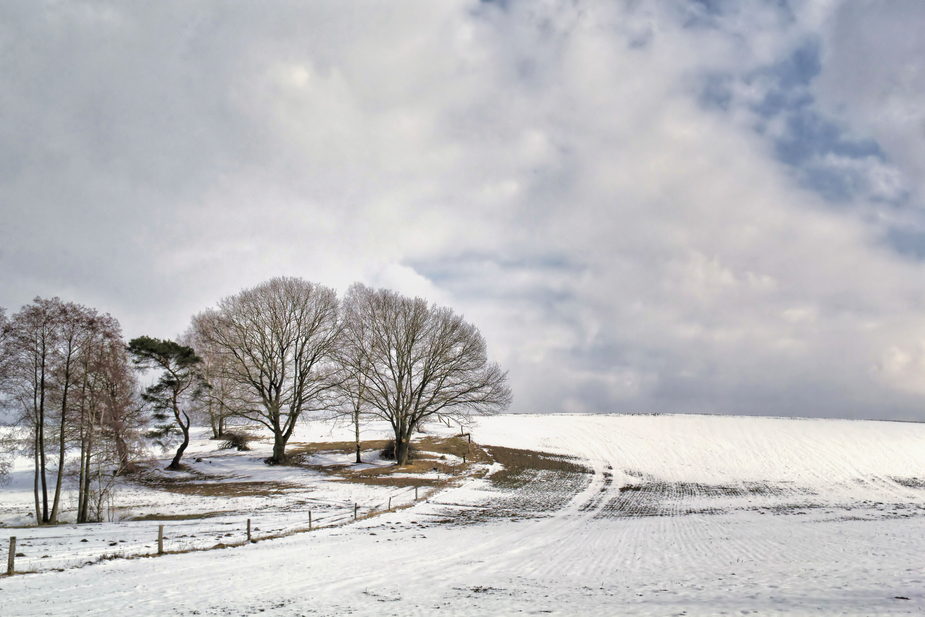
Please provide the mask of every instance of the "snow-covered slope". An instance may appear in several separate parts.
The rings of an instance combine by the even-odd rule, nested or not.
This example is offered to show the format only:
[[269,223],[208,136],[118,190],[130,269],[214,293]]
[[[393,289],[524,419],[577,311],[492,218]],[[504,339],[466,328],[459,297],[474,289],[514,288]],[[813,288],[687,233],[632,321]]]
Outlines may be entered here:
[[730,486],[761,484],[774,488],[817,494],[820,498],[852,501],[875,498],[920,499],[923,491],[909,488],[919,480],[925,489],[925,424],[889,422],[683,415],[532,415],[482,418],[474,434],[480,443],[555,452],[587,459],[596,468],[612,465],[615,485],[638,483],[639,474],[669,482]]
[[111,562],[70,570],[0,579],[0,614],[247,615],[492,615],[516,613],[574,615],[852,614],[866,615],[925,611],[925,426],[917,424],[697,416],[500,416],[481,420],[472,435],[479,444],[557,453],[576,458],[561,459],[497,450],[498,456],[524,465],[441,493],[408,509],[347,525],[231,549]]

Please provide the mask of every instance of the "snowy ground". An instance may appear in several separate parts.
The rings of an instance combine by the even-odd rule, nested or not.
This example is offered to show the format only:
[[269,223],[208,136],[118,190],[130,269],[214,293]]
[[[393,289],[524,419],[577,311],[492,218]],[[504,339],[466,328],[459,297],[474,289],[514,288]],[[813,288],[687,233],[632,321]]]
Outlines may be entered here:
[[[2,615],[64,615],[118,613],[129,615],[324,615],[539,614],[584,615],[842,614],[861,615],[925,612],[925,424],[696,416],[501,416],[481,420],[472,437],[508,466],[493,465],[490,478],[469,477],[408,508],[341,525],[239,547],[150,558],[113,560],[82,567],[0,579]],[[203,440],[200,465],[227,465],[225,483],[256,477],[302,488],[282,488],[276,496],[215,497],[214,511],[273,510],[274,499],[285,516],[302,517],[297,501],[330,501],[330,517],[348,510],[352,499],[371,504],[399,489],[333,482],[303,469],[266,469],[240,455],[220,460]],[[190,496],[165,492],[152,503],[151,489],[123,490],[119,497],[134,514],[202,511],[204,507]],[[71,538],[116,542],[130,523],[60,527],[48,531]],[[11,517],[23,491],[14,484],[3,492],[1,516]],[[305,428],[299,440],[333,440],[324,427]],[[27,538],[39,532],[30,528],[4,530]],[[152,521],[137,521],[142,528],[150,546]],[[510,448],[553,453],[561,457],[517,452]],[[226,514],[202,521],[212,525],[234,515]]]

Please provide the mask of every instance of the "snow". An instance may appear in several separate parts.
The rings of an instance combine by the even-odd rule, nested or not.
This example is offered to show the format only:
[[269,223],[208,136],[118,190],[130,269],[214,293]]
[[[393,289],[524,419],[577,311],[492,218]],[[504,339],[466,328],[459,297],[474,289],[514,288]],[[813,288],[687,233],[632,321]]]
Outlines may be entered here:
[[[352,502],[370,507],[393,495],[413,499],[410,489],[345,483],[305,468],[269,468],[256,453],[219,452],[200,434],[191,457],[194,471],[219,470],[217,484],[239,482],[287,483],[287,488],[275,494],[207,497],[123,486],[117,498],[126,515],[225,512],[209,519],[165,522],[170,537],[232,532],[228,542],[240,540],[248,516],[260,530],[301,528],[308,507],[329,517],[323,528],[237,547],[146,558],[106,560],[93,565],[0,578],[3,615],[153,614],[250,615],[491,615],[516,613],[574,615],[850,614],[862,615],[922,612],[925,601],[925,424],[707,416],[622,416],[540,415],[484,417],[472,431],[474,443],[565,455],[587,470],[537,470],[529,482],[512,485],[471,475],[403,509],[352,521]],[[125,521],[105,524],[5,530],[22,538],[47,537],[41,550],[63,549],[45,561],[63,567],[133,546],[154,546],[158,521]],[[9,525],[32,498],[18,468],[14,484],[0,489],[0,520]],[[350,440],[345,431],[317,423],[296,432],[300,442]],[[381,425],[363,432],[366,440],[386,434]],[[347,464],[353,459],[324,454],[326,463]],[[489,467],[496,480],[503,471],[497,462]],[[30,540],[27,553],[42,541]]]

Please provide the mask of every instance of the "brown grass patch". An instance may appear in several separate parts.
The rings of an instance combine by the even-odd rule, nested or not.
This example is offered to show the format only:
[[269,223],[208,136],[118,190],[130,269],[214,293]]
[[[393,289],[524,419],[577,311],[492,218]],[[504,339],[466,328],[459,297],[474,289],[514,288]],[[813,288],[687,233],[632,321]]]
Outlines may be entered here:
[[236,513],[233,511],[214,511],[202,513],[170,515],[156,513],[133,517],[126,520],[137,521],[173,521],[196,520],[224,516]]
[[[356,444],[352,441],[339,441],[335,442],[324,442],[292,444],[287,450],[289,457],[298,461],[297,457],[311,456],[316,454],[327,453],[354,454],[356,450]],[[370,440],[368,441],[361,441],[361,454],[370,450],[378,451],[385,447],[387,440]]]
[[202,496],[233,497],[267,496],[280,494],[287,490],[301,488],[296,485],[277,482],[251,481],[249,482],[202,483],[189,482],[185,483],[172,483],[164,484],[161,488],[166,491],[180,494]]
[[[294,463],[298,466],[341,478],[345,481],[380,486],[392,486],[398,488],[418,486],[435,486],[467,471],[472,463],[492,463],[491,457],[476,444],[470,444],[466,438],[457,437],[445,438],[426,436],[413,441],[413,446],[417,451],[417,458],[405,466],[387,465],[364,469],[354,469],[353,464],[323,465]],[[304,460],[310,456],[330,453],[355,454],[356,442],[319,442],[299,445],[291,450],[293,460]],[[361,458],[367,460],[378,458],[378,454],[387,444],[389,440],[370,440],[361,442]],[[410,474],[423,474],[437,471],[441,477],[439,482],[433,478],[392,477],[393,473]],[[445,459],[447,455],[466,458],[466,463],[453,464]]]

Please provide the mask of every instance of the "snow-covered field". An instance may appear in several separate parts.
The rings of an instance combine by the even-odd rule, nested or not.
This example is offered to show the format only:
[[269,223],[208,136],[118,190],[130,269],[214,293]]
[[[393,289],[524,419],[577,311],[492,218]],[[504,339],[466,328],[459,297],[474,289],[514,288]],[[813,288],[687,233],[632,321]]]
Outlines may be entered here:
[[[541,416],[485,417],[473,431],[473,438],[508,466],[492,465],[490,477],[478,478],[479,465],[455,483],[406,508],[351,522],[354,503],[368,509],[409,493],[409,489],[338,482],[305,468],[265,468],[256,453],[218,453],[210,441],[196,441],[192,469],[238,488],[252,482],[272,483],[279,490],[193,495],[144,487],[120,489],[117,499],[123,516],[214,513],[209,519],[172,521],[168,537],[242,532],[242,519],[251,517],[260,531],[301,526],[309,508],[329,525],[313,531],[237,547],[148,558],[110,560],[80,567],[0,578],[0,615],[74,615],[114,613],[125,615],[432,615],[558,614],[562,615],[877,614],[925,612],[925,424],[699,416]],[[34,527],[2,530],[26,539],[53,534],[72,563],[106,550],[153,547],[156,520],[38,529]],[[0,522],[17,523],[31,507],[27,468],[19,467],[13,485],[1,490]],[[296,434],[301,442],[349,439],[345,433],[317,423]],[[52,541],[28,541],[23,562],[37,545],[52,553]],[[519,452],[512,449],[551,453],[559,457]],[[363,436],[379,437],[382,426]]]

